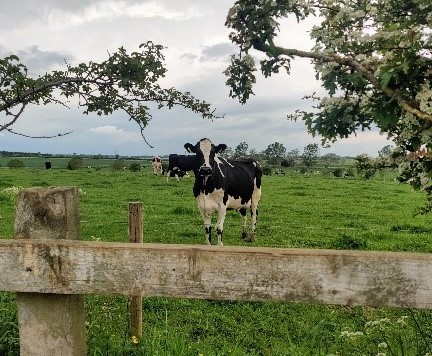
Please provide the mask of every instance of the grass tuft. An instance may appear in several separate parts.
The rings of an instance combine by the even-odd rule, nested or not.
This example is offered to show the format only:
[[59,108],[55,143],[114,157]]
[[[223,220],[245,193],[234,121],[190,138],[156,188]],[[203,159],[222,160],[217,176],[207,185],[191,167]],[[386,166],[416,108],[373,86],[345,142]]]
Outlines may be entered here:
[[363,238],[359,237],[355,237],[347,235],[342,235],[336,240],[331,244],[331,248],[341,250],[364,250],[368,249],[368,241]]

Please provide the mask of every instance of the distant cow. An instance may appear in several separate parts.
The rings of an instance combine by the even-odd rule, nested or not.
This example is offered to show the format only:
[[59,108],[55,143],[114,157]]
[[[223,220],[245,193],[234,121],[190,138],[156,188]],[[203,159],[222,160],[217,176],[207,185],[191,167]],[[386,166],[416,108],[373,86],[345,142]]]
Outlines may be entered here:
[[154,175],[157,175],[162,174],[162,161],[160,157],[159,156],[155,156],[152,160],[152,166]]
[[177,182],[179,183],[179,178],[184,177],[189,177],[189,175],[187,171],[183,171],[178,168],[179,167],[174,167],[172,170],[168,171],[167,176],[167,182],[169,181],[169,177],[175,177]]
[[47,170],[52,168],[52,166],[51,162],[47,161],[46,163],[45,161],[45,167]]
[[252,231],[248,241],[254,241],[256,236],[256,224],[258,212],[257,208],[261,195],[261,185],[262,171],[258,163],[251,158],[233,159],[227,159],[217,156],[228,147],[224,144],[214,145],[208,138],[202,138],[195,146],[187,142],[184,146],[188,152],[195,153],[196,160],[194,169],[195,179],[193,190],[204,224],[207,244],[211,244],[211,216],[214,211],[218,214],[216,228],[218,240],[218,245],[223,245],[222,238],[224,221],[227,209],[235,209],[241,212],[242,219],[242,238],[247,239],[246,220],[246,209],[251,208],[251,223]]
[[194,156],[179,155],[175,154],[170,154],[169,159],[167,171],[167,182],[169,181],[169,177],[176,177],[177,182],[179,182],[179,177],[189,177],[188,171],[190,171],[194,169],[196,165],[196,157]]

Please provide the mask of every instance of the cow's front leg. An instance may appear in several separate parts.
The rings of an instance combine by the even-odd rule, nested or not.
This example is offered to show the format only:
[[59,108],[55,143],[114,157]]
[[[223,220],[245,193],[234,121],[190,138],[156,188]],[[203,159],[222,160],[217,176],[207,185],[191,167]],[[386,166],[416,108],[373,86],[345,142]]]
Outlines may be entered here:
[[256,239],[256,229],[257,223],[258,211],[257,207],[253,207],[255,208],[251,209],[251,235],[249,240],[253,243]]
[[204,212],[203,211],[202,216],[205,230],[206,238],[206,243],[207,245],[211,245],[211,233],[212,229],[211,222],[211,214],[207,214]]
[[246,208],[241,208],[240,211],[240,213],[242,217],[242,238],[245,239],[247,238],[247,212]]
[[226,213],[226,206],[220,206],[218,210],[218,217],[216,227],[217,235],[218,239],[218,243],[216,243],[220,246],[223,246],[222,237],[223,239],[223,229],[224,221]]

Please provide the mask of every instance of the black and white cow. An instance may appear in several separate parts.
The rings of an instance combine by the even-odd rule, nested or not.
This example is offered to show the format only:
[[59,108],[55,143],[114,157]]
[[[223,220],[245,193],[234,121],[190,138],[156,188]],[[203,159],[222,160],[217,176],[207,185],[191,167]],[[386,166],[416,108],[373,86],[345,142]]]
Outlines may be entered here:
[[181,181],[178,179],[184,177],[187,178],[189,177],[189,173],[186,171],[184,171],[177,167],[174,167],[172,170],[168,171],[167,176],[167,182],[169,181],[169,177],[175,177],[177,182],[179,183]]
[[176,177],[177,182],[179,182],[179,177],[189,177],[188,171],[190,171],[194,169],[196,165],[196,158],[193,156],[180,155],[174,154],[170,154],[169,157],[167,172],[167,182],[169,181],[169,177]]
[[208,138],[202,138],[195,146],[187,142],[184,146],[188,152],[195,153],[196,160],[194,169],[195,179],[193,190],[204,224],[207,244],[211,244],[211,217],[213,212],[217,212],[217,221],[216,228],[218,240],[218,245],[223,245],[222,238],[224,221],[227,209],[234,209],[240,211],[242,218],[242,238],[248,238],[246,227],[246,212],[249,207],[251,211],[251,232],[250,241],[254,241],[256,234],[256,224],[258,212],[257,208],[261,195],[261,185],[262,171],[258,163],[251,158],[235,159],[227,159],[217,156],[228,147],[224,144],[214,145]]

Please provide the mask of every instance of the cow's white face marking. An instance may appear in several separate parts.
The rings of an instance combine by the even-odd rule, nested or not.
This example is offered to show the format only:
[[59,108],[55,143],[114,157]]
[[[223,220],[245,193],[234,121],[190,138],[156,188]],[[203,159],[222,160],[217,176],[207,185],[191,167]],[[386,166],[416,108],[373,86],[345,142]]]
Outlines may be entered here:
[[210,157],[212,145],[210,140],[206,139],[200,142],[200,149],[203,155],[204,161],[204,162],[203,166],[210,167]]

